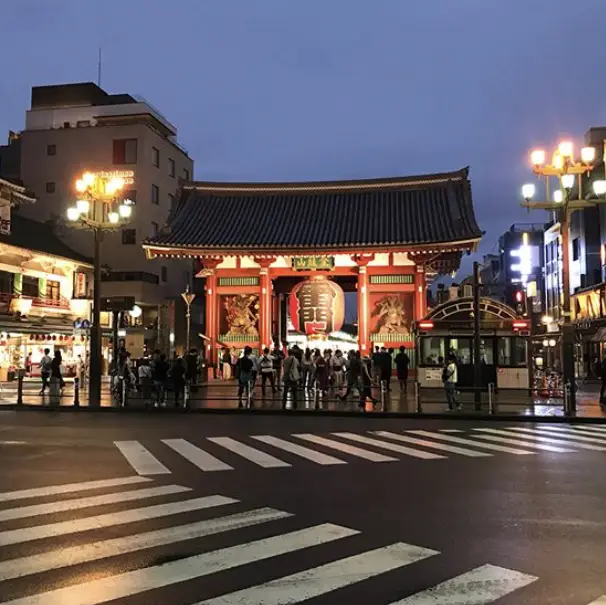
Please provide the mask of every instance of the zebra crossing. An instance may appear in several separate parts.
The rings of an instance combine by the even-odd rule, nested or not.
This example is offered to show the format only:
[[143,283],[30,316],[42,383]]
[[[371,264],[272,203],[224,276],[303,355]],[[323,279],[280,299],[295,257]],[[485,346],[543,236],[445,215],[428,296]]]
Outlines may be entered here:
[[193,442],[183,438],[160,439],[156,442],[144,443],[135,440],[114,441],[114,445],[133,470],[140,476],[171,474],[170,464],[167,460],[169,451],[204,472],[230,471],[255,467],[266,469],[282,469],[304,464],[309,464],[328,467],[345,465],[357,461],[372,463],[394,463],[406,459],[433,461],[456,457],[473,458],[488,458],[501,454],[520,456],[576,453],[580,451],[606,452],[606,425],[557,425],[545,424],[529,426],[472,427],[466,431],[451,429],[437,430],[413,429],[401,431],[379,430],[360,432],[335,432],[326,434],[294,433],[285,436],[263,435],[250,435],[236,439],[228,436],[200,437]]
[[[522,595],[538,580],[537,576],[487,562],[444,581],[442,558],[449,555],[422,545],[395,542],[369,547],[354,539],[363,535],[359,530],[332,523],[308,525],[290,512],[269,507],[247,508],[241,501],[220,495],[196,496],[191,488],[175,485],[168,492],[151,492],[157,487],[150,478],[135,476],[116,479],[46,487],[0,494],[0,502],[12,508],[0,508],[0,517],[26,526],[5,528],[0,525],[0,604],[5,605],[97,605],[110,602],[115,605],[143,593],[147,602],[154,602],[154,591],[168,587],[177,594],[183,584],[244,569],[235,591],[231,580],[218,584],[196,583],[197,605],[278,605],[304,602],[327,594],[340,604],[339,591],[379,576],[397,573],[422,561],[437,562],[436,568],[424,568],[430,579],[420,592],[407,591],[405,578],[398,582],[398,595],[378,595],[377,605],[454,605],[464,603],[487,605],[514,593]],[[133,564],[132,557],[143,552],[150,553],[188,543],[187,556],[155,565]],[[163,518],[171,521],[160,528],[141,531],[140,524]],[[75,514],[69,521],[44,518],[58,510]],[[83,516],[94,498],[102,510],[91,516]],[[255,575],[255,565],[271,559],[272,568]],[[114,502],[136,502],[134,509],[114,510]],[[217,535],[223,535],[220,549],[204,543]],[[95,574],[82,573],[82,565],[95,562]],[[281,557],[289,558],[286,575],[280,575]],[[183,518],[183,513],[195,513],[204,512],[204,519]],[[33,554],[23,554],[22,543],[33,543]],[[337,544],[338,556],[325,548]],[[27,522],[30,517],[37,517],[34,526]],[[108,538],[98,534],[100,529],[107,531]],[[154,501],[171,496],[167,503]],[[174,602],[186,602],[180,595]]]

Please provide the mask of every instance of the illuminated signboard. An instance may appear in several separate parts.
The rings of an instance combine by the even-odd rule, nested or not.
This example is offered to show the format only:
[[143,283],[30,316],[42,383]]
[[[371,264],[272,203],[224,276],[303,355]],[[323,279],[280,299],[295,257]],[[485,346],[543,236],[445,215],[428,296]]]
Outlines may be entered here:
[[134,184],[134,177],[135,175],[133,170],[114,170],[112,171],[104,171],[94,172],[95,177],[106,180],[117,179],[122,179],[125,185],[130,185]]
[[521,246],[517,249],[511,251],[510,255],[517,261],[510,265],[510,270],[517,275],[511,279],[511,283],[518,283],[526,286],[530,277],[534,274],[534,268],[539,265],[539,251],[538,246],[532,246],[528,244],[528,234],[524,233]]

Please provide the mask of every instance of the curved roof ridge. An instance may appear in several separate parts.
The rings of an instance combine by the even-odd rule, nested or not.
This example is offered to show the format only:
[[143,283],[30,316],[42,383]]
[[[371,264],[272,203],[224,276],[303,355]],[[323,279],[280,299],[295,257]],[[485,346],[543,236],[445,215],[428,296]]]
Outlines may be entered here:
[[257,194],[296,192],[327,192],[381,189],[414,187],[432,185],[442,185],[449,182],[467,181],[469,173],[469,166],[456,171],[406,176],[326,181],[274,182],[229,182],[199,181],[183,182],[182,188],[189,191],[220,193],[259,193]]

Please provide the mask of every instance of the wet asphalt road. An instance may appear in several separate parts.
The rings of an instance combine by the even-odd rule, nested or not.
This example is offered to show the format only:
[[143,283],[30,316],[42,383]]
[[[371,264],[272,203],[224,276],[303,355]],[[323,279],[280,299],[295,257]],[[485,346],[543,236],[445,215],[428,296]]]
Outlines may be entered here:
[[606,540],[605,495],[606,430],[600,428],[451,421],[273,416],[193,416],[0,412],[0,603],[78,605],[109,602],[127,605],[222,603],[271,604],[307,602],[324,605],[349,602],[374,605],[537,604],[589,605],[606,593]]

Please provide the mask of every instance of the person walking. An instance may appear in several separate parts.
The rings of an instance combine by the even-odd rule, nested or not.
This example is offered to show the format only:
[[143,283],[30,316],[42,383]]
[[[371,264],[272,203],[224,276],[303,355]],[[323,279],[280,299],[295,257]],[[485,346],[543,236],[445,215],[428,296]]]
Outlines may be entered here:
[[292,393],[292,409],[296,409],[297,405],[297,390],[300,379],[300,363],[292,349],[288,351],[288,355],[284,362],[283,373],[284,371],[284,386],[282,404],[282,408],[286,410],[288,393]]
[[58,383],[60,392],[60,395],[63,395],[63,390],[65,386],[64,380],[62,376],[61,368],[62,364],[62,356],[60,350],[56,350],[53,358],[51,364],[51,374],[50,378],[51,384]]
[[456,386],[458,379],[458,375],[456,362],[456,358],[453,354],[449,355],[447,363],[443,370],[442,377],[449,411],[458,410],[462,409],[462,407],[458,402],[456,396]]
[[406,352],[405,346],[400,346],[399,353],[396,355],[395,360],[397,375],[400,387],[400,391],[407,395],[407,385],[408,375],[409,371],[410,359]]
[[238,387],[238,408],[244,408],[242,397],[245,391],[250,398],[251,405],[252,407],[252,399],[253,377],[255,369],[255,364],[252,358],[252,350],[248,345],[244,349],[242,357],[238,360],[237,365]]
[[154,387],[156,394],[156,406],[162,406],[166,405],[165,398],[169,367],[165,354],[160,354],[157,360],[152,367],[152,372]]
[[44,354],[40,361],[41,376],[42,386],[41,390],[39,394],[44,396],[46,388],[50,386],[49,380],[51,376],[52,365],[52,359],[50,356],[50,349],[46,348],[44,350]]
[[173,388],[175,408],[180,407],[180,401],[183,401],[184,408],[186,404],[185,397],[186,376],[187,368],[184,360],[180,355],[174,359],[171,371],[171,375]]
[[261,377],[261,387],[262,397],[265,398],[266,394],[266,384],[269,380],[273,395],[276,393],[276,386],[274,372],[274,357],[270,353],[270,349],[267,347],[263,350],[263,354],[259,360],[259,369]]
[[337,395],[341,401],[346,401],[352,390],[358,386],[362,371],[362,363],[360,351],[355,351],[353,355],[349,360],[349,365],[347,373],[347,387],[343,395]]

